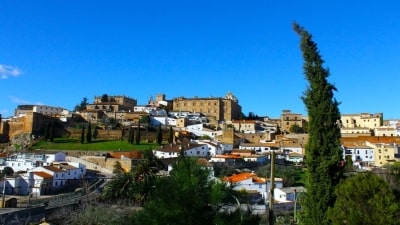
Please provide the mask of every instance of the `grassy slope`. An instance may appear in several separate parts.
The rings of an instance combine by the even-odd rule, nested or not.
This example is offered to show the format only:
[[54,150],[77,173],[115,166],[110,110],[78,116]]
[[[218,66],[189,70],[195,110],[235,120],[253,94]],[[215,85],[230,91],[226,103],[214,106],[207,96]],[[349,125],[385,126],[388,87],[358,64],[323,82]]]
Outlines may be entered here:
[[123,151],[142,150],[147,150],[152,149],[157,147],[157,144],[151,143],[142,143],[138,145],[134,144],[131,144],[126,141],[112,141],[96,140],[89,143],[85,143],[81,145],[80,140],[68,139],[63,139],[59,138],[54,140],[54,142],[49,142],[41,141],[31,147],[34,149],[55,150],[75,150],[98,151],[112,151],[119,150]]

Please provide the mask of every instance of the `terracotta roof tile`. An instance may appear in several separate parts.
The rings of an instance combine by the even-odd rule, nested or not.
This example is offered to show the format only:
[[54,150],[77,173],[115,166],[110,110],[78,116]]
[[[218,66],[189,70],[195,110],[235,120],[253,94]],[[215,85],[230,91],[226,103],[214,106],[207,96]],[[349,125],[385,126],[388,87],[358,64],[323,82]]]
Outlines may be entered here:
[[48,178],[46,179],[53,178],[53,176],[47,173],[40,171],[36,171],[38,172],[33,172],[34,174],[43,178]]

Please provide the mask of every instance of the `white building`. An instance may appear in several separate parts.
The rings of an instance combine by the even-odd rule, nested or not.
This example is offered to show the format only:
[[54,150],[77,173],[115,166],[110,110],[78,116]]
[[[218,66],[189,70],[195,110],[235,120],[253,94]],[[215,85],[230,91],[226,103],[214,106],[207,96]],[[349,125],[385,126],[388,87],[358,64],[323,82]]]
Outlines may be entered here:
[[0,165],[0,170],[3,170],[5,166],[6,167],[10,167],[12,168],[14,172],[21,172],[21,171],[25,172],[33,169],[34,168],[41,166],[46,166],[51,164],[54,162],[61,162],[66,160],[66,154],[63,152],[57,152],[59,153],[51,154],[45,154],[29,153],[25,153],[15,154],[8,157],[3,160],[2,161]]
[[164,126],[168,126],[169,125],[168,122],[168,117],[164,116],[150,116],[150,124],[154,126],[158,126],[160,124]]
[[364,169],[362,168],[367,167],[370,165],[374,164],[375,160],[375,157],[374,148],[370,146],[364,145],[345,145],[344,147],[343,145],[344,151],[344,155],[346,156],[350,155],[353,162],[353,165],[360,169]]
[[212,156],[223,154],[223,150],[222,145],[218,142],[207,140],[194,140],[191,142],[199,144],[206,144],[208,147],[209,151],[209,155]]
[[32,172],[43,172],[52,176],[53,177],[52,181],[52,185],[51,185],[53,190],[59,189],[63,187],[67,184],[67,177],[65,171],[58,166],[44,166],[42,167],[37,167],[32,170]]
[[162,146],[160,148],[153,150],[154,155],[158,158],[173,158],[178,157],[182,152],[186,155],[184,156],[202,157],[204,158],[209,156],[209,150],[207,144],[186,143],[184,144],[173,144]]
[[[233,185],[233,189],[238,191],[242,191],[243,190],[248,192],[252,192],[255,191],[262,195],[262,196],[264,200],[268,199],[270,187],[270,183],[271,183],[269,179],[267,179],[259,177],[254,173],[239,173],[241,174],[237,174],[227,177],[226,176],[223,180],[231,185]],[[276,178],[274,179],[275,187],[278,188],[282,188],[282,179],[280,178]]]

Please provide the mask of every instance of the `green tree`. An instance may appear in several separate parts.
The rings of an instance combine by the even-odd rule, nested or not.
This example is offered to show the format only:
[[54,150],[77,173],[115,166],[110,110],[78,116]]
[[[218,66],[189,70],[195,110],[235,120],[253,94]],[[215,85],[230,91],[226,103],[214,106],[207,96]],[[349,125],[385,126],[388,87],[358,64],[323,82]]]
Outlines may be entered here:
[[309,139],[305,147],[306,155],[305,161],[307,166],[305,187],[306,185],[307,194],[304,200],[301,221],[302,224],[317,224],[322,225],[331,224],[327,218],[327,210],[334,205],[336,199],[335,188],[339,183],[343,177],[343,169],[340,164],[342,158],[343,152],[340,141],[340,129],[337,123],[340,119],[339,104],[334,97],[335,86],[328,82],[329,70],[323,67],[324,62],[318,51],[317,45],[312,39],[312,35],[307,32],[304,28],[295,23],[293,26],[295,32],[300,36],[301,42],[300,46],[304,60],[303,68],[306,80],[310,83],[302,98],[307,110],[309,119],[308,128]]
[[162,135],[162,132],[161,123],[159,123],[157,131],[157,137],[156,141],[157,139],[157,144],[160,145],[162,144],[162,137],[163,139]]
[[138,125],[135,140],[136,144],[139,145],[140,143],[140,121],[138,121]]
[[89,121],[86,135],[86,139],[87,143],[91,143],[92,139],[92,130],[90,121]]
[[114,169],[116,176],[112,181],[108,182],[104,189],[102,193],[102,199],[109,201],[124,201],[127,203],[132,203],[141,205],[147,200],[149,193],[154,185],[156,178],[156,174],[162,166],[162,163],[156,158],[151,150],[144,152],[143,159],[139,163],[134,166],[132,170],[128,172],[124,172],[120,164],[115,165]]
[[200,225],[223,224],[245,224],[244,221],[248,224],[257,224],[259,217],[253,217],[245,213],[239,213],[238,208],[233,212],[225,212],[222,207],[228,204],[237,205],[235,200],[233,191],[225,183],[213,181],[209,179],[210,171],[201,166],[195,158],[185,157],[178,160],[173,166],[170,176],[158,178],[150,194],[149,200],[143,205],[143,209],[135,214],[132,220],[132,224],[161,225],[173,224],[176,225]]
[[79,104],[74,107],[74,111],[77,112],[79,112],[86,109],[86,108],[89,103],[87,97],[84,97],[80,103],[81,104]]
[[96,125],[93,130],[93,136],[92,134],[93,139],[97,139],[98,135],[98,128]]
[[107,94],[103,94],[101,97],[101,102],[108,102],[109,100],[109,96]]
[[82,123],[81,136],[80,140],[81,144],[84,144],[85,138],[85,125],[83,124]]
[[49,135],[49,141],[52,142],[54,141],[55,127],[55,123],[53,120],[50,124]]
[[14,175],[14,171],[12,167],[6,166],[5,166],[3,170],[2,170],[0,174],[0,178],[2,178],[6,176],[12,176]]
[[49,140],[50,133],[50,129],[51,125],[50,122],[47,122],[45,127],[44,140],[47,141]]
[[304,133],[304,129],[297,124],[293,124],[289,129],[290,132],[293,133]]
[[172,126],[169,127],[168,138],[168,142],[169,144],[173,143],[173,141],[174,135]]
[[336,191],[337,199],[333,208],[329,209],[328,216],[333,225],[349,224],[354,225],[399,225],[400,223],[399,216],[400,204],[386,182],[381,178],[371,172],[366,172],[364,173],[360,173],[347,179],[337,187]]
[[128,142],[128,143],[132,144],[134,140],[134,131],[131,126],[130,128],[129,126],[128,135],[128,140],[127,138]]
[[346,155],[345,158],[345,170],[346,172],[350,172],[354,171],[354,169],[352,157],[351,155]]
[[146,124],[149,128],[151,123],[150,115],[144,115],[140,117],[139,122],[142,124]]

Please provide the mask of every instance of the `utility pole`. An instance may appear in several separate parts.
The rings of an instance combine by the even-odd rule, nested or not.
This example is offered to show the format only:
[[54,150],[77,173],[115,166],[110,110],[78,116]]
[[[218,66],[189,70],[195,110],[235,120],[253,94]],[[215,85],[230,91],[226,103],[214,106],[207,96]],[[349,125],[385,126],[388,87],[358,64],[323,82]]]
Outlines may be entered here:
[[5,192],[6,184],[7,180],[5,175],[3,181],[2,199],[2,208],[5,208],[5,194],[6,196]]
[[275,168],[275,150],[272,150],[270,156],[271,169],[270,178],[270,182],[269,201],[269,213],[268,215],[269,225],[273,225],[274,223],[273,204],[274,206],[274,190],[275,184],[274,180]]

